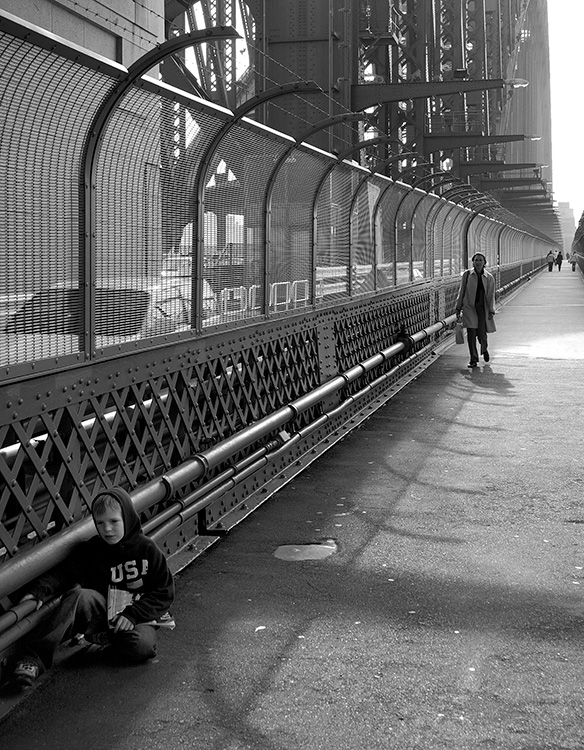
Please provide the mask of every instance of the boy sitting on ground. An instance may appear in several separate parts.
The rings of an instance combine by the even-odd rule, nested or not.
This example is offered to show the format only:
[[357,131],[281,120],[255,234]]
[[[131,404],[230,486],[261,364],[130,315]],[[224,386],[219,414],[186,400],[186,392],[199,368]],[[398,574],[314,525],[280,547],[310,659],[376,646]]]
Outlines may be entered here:
[[50,574],[38,579],[22,599],[36,599],[38,610],[48,599],[65,592],[57,608],[32,631],[24,643],[23,655],[17,663],[13,678],[16,685],[22,688],[30,687],[41,674],[52,667],[55,653],[60,645],[82,634],[84,643],[99,644],[123,660],[132,663],[140,663],[156,656],[158,626],[172,621],[168,611],[174,600],[174,583],[164,555],[155,542],[143,534],[138,515],[127,492],[120,488],[112,488],[97,495],[92,505],[92,516],[98,535],[78,545],[67,560]]

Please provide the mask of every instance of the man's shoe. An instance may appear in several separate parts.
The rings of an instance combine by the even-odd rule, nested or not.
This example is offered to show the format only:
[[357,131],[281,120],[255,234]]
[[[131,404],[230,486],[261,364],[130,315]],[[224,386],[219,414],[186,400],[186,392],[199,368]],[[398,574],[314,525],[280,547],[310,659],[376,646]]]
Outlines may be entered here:
[[41,669],[39,664],[33,659],[23,659],[18,662],[14,671],[13,678],[14,683],[19,687],[24,689],[31,687],[41,674]]
[[484,361],[489,363],[490,357],[488,350],[485,349],[484,354],[483,352]]
[[473,368],[477,367],[478,363],[478,362],[471,360],[467,366],[469,368]]

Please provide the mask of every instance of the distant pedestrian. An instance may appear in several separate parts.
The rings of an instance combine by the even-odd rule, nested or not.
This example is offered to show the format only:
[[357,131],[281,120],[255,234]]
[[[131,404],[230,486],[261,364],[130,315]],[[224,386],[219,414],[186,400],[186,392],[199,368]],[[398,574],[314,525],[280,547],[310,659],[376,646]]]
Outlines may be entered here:
[[572,266],[572,271],[574,272],[576,271],[577,257],[576,253],[573,251],[570,255],[570,262]]
[[550,250],[550,251],[546,257],[546,260],[548,264],[548,271],[552,273],[554,263],[555,261],[555,256],[552,250]]
[[559,251],[556,257],[556,261],[555,261],[559,271],[561,271],[561,268],[563,260],[563,256],[561,251]]
[[489,361],[487,333],[496,331],[494,318],[495,312],[495,278],[485,270],[486,258],[482,253],[477,253],[472,257],[473,269],[464,271],[456,303],[456,314],[458,319],[462,315],[462,324],[467,330],[467,338],[470,357],[468,367],[473,368],[477,366],[479,358],[476,341],[478,337],[482,356],[485,362]]

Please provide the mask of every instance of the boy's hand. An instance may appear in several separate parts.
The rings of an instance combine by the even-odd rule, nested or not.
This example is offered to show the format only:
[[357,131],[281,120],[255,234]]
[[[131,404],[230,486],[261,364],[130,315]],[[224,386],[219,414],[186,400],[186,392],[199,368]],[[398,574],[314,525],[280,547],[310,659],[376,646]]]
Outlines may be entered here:
[[134,629],[134,625],[129,619],[122,615],[119,615],[115,621],[113,629],[115,633],[122,631],[129,631]]
[[43,605],[43,601],[36,598],[33,594],[27,594],[22,597],[20,601],[21,603],[28,600],[32,600],[36,601],[36,610],[39,610]]

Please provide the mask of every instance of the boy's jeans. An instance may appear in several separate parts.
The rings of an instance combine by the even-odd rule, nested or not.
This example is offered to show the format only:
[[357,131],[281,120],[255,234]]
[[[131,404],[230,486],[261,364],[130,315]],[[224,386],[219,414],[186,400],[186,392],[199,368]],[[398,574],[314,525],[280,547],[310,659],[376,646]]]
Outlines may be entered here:
[[[94,590],[77,587],[64,594],[61,602],[55,610],[33,630],[25,641],[24,652],[39,661],[42,668],[47,670],[52,667],[55,654],[60,644],[79,634],[94,634],[108,631],[106,599]],[[138,663],[156,656],[156,631],[154,627],[146,624],[137,624],[133,630],[115,633],[109,629],[112,650],[126,661]]]

